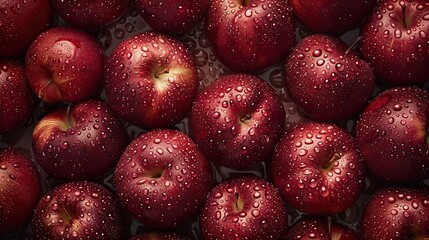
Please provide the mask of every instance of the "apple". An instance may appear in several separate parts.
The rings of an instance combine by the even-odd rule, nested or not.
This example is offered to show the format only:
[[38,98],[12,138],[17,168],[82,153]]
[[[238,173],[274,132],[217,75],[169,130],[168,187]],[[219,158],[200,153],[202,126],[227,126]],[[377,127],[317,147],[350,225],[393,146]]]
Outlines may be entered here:
[[112,170],[116,165],[123,151],[126,147],[128,143],[128,139],[127,134],[120,121],[104,103],[94,100],[77,103],[69,108],[65,107],[60,108],[50,113],[41,119],[35,127],[32,134],[33,152],[36,160],[43,170],[56,179],[69,180],[87,180],[102,176]]
[[429,78],[429,74],[427,70],[429,67],[429,44],[427,44],[429,32],[429,6],[426,0],[411,0],[407,1],[385,0],[380,0],[377,4],[361,31],[362,38],[360,49],[364,57],[374,69],[375,73],[386,81],[397,85],[425,83]]
[[423,187],[389,187],[383,188],[374,193],[364,207],[362,217],[360,221],[361,239],[370,240],[406,239],[421,240],[429,239],[429,190],[427,186]]
[[315,215],[333,215],[344,211],[353,205],[365,187],[365,166],[355,140],[348,131],[334,124],[310,121],[297,125],[286,133],[278,143],[270,165],[269,174],[274,183],[288,204],[300,211]]
[[286,236],[286,240],[310,239],[325,240],[359,240],[357,233],[345,226],[334,222],[330,219],[326,219],[309,216],[306,216],[293,225],[288,232]]
[[90,29],[99,28],[107,25],[115,21],[121,17],[128,10],[129,4],[132,0],[75,0],[71,1],[57,0],[53,0],[52,3],[55,9],[57,14],[59,14],[64,21],[70,25],[86,29]]
[[336,33],[343,32],[352,28],[358,27],[363,20],[372,10],[375,5],[377,0],[291,0],[290,3],[292,5],[294,14],[299,21],[305,26],[316,32],[331,33]]
[[2,87],[0,91],[0,134],[6,134],[12,132],[20,127],[30,119],[33,115],[33,111],[35,107],[35,98],[27,83],[25,75],[23,63],[15,60],[8,59],[0,60],[0,84]]
[[230,179],[220,183],[211,190],[204,205],[199,217],[199,225],[201,234],[203,239],[216,239],[220,240],[239,239],[283,239],[288,229],[288,218],[286,206],[278,190],[269,182],[262,178],[254,176],[244,176],[233,179]]
[[13,56],[24,53],[32,42],[38,35],[49,27],[52,15],[52,8],[49,0],[29,0],[25,1],[21,0],[9,0],[7,1],[1,1],[0,6],[0,56]]
[[17,230],[25,225],[31,218],[33,214],[33,210],[41,197],[42,191],[41,181],[36,167],[28,155],[15,148],[2,148],[0,151],[0,234],[9,233]]
[[369,104],[361,114],[356,125],[356,137],[359,148],[365,160],[366,165],[370,171],[380,178],[385,180],[399,183],[420,181],[429,178],[429,93],[425,90],[414,87],[395,87],[386,90],[377,95]]
[[375,84],[375,76],[369,64],[362,60],[343,42],[340,39],[333,36],[321,34],[315,34],[304,38],[294,47],[285,64],[285,86],[288,93],[291,98],[302,110],[315,119],[325,121],[333,121],[348,118],[358,113],[365,106],[372,95]]
[[130,143],[122,155],[114,173],[114,182],[119,199],[122,204],[130,213],[133,218],[144,225],[159,228],[175,228],[187,221],[197,213],[211,188],[212,176],[212,170],[210,165],[193,141],[186,135],[178,130],[164,129],[155,129],[150,131],[143,133]]
[[206,13],[209,5],[209,0],[136,0],[135,2],[138,12],[147,23],[157,31],[168,33],[178,33],[191,30],[196,24],[202,20]]
[[84,32],[77,29],[65,27],[55,27],[44,32],[37,37],[29,47],[26,57],[25,71],[30,86],[36,95],[44,101],[49,103],[68,102],[75,102],[87,99],[100,87],[104,72],[104,58],[100,43],[95,38]]
[[152,231],[148,232],[144,232],[146,233],[136,235],[130,238],[129,240],[187,240],[188,238],[186,237],[173,232],[167,232],[155,231]]
[[212,49],[218,59],[227,67],[231,70],[237,72],[253,72],[262,70],[279,62],[287,56],[289,51],[295,43],[295,24],[291,7],[289,1],[279,0],[236,0],[232,1],[218,0],[211,0],[207,15],[207,35]]
[[199,86],[197,69],[192,56],[184,44],[169,36],[154,32],[143,32],[121,42],[114,50],[107,60],[105,87],[107,98],[114,111],[125,120],[141,128],[158,128],[167,127],[182,120],[190,109]]
[[243,169],[270,159],[275,146],[284,131],[285,119],[285,111],[281,100],[272,87],[266,82],[258,77],[248,74],[230,74],[219,78],[197,95],[191,111],[190,124],[191,130],[195,140],[203,152],[210,160],[219,165],[236,169]]
[[111,240],[116,239],[121,239],[122,234],[121,217],[117,200],[114,194],[104,187],[96,183],[79,181],[62,184],[47,192],[38,203],[32,220],[32,231],[34,239],[107,239]]

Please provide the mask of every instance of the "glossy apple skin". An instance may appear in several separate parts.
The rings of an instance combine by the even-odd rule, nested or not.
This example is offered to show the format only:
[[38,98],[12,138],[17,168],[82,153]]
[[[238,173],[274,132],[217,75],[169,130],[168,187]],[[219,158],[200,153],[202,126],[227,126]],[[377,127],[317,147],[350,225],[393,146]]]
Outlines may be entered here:
[[0,84],[2,87],[0,91],[0,134],[6,134],[12,132],[17,129],[25,123],[32,117],[35,106],[35,97],[32,92],[27,83],[24,70],[24,65],[20,62],[13,60],[4,59],[0,61]]
[[288,204],[303,212],[316,215],[332,215],[343,211],[352,206],[362,192],[365,185],[365,169],[363,160],[358,150],[355,139],[345,130],[333,124],[318,122],[306,122],[297,125],[283,136],[277,145],[270,166],[269,173],[274,183]]
[[117,200],[115,195],[103,186],[90,182],[76,181],[63,184],[56,187],[44,195],[37,205],[32,222],[32,230],[34,239],[106,239],[120,239],[122,232],[121,217]]
[[361,239],[370,240],[406,239],[412,239],[423,240],[429,238],[429,189],[426,187],[390,187],[381,189],[374,193],[364,207],[362,217],[360,221],[360,227]]
[[42,191],[41,181],[36,166],[28,156],[14,148],[4,148],[0,150],[0,234],[9,233],[14,231],[24,226],[31,218],[33,214],[33,210],[41,197]]
[[203,208],[200,213],[199,222],[200,231],[203,239],[216,239],[220,240],[239,239],[282,239],[286,233],[288,228],[288,218],[286,206],[277,189],[265,179],[253,176],[246,176],[234,179],[230,179],[220,183],[212,189],[208,196]]
[[292,6],[296,18],[305,26],[316,32],[323,33],[335,33],[342,32],[360,25],[363,20],[371,11],[376,4],[376,0],[301,0],[291,0],[290,3]]
[[295,25],[292,10],[289,1],[277,0],[250,0],[246,1],[226,0],[212,0],[210,3],[207,15],[207,31],[208,37],[211,47],[215,54],[224,65],[233,71],[238,72],[253,72],[262,70],[283,60],[295,43]]
[[119,199],[123,205],[137,221],[147,226],[162,228],[175,228],[189,220],[199,210],[211,188],[212,176],[212,170],[208,162],[192,140],[186,135],[180,131],[167,129],[156,129],[144,133],[131,142],[121,157],[114,173],[114,181]]
[[413,87],[395,87],[387,90],[379,94],[373,99],[362,113],[357,122],[356,129],[356,137],[359,148],[365,160],[366,166],[378,177],[389,181],[402,183],[407,182],[413,182],[426,179],[429,175],[429,137],[428,133],[429,115],[429,94],[427,91]]
[[184,44],[173,38],[166,35],[154,32],[144,32],[121,42],[108,57],[105,81],[105,90],[110,104],[117,114],[129,122],[142,128],[160,128],[169,126],[183,119],[191,107],[199,86],[197,69],[192,56]]
[[303,240],[307,239],[324,240],[359,240],[358,234],[349,228],[343,225],[321,218],[308,216],[301,219],[291,227],[287,233],[286,240]]
[[70,108],[68,117],[66,107],[58,109],[50,113],[40,120],[34,128],[32,138],[33,152],[36,160],[45,172],[57,179],[68,180],[87,180],[102,176],[112,170],[116,165],[123,151],[126,147],[128,143],[128,136],[119,120],[108,107],[101,102],[94,100],[78,103]]
[[173,232],[159,232],[155,231],[153,232],[146,232],[142,234],[136,235],[130,238],[129,240],[186,240],[190,239],[186,237]]
[[284,131],[285,119],[285,111],[282,102],[274,90],[268,83],[257,77],[249,74],[231,74],[219,78],[197,95],[192,108],[190,122],[193,135],[196,142],[207,157],[215,163],[227,167],[238,169],[243,169],[269,159],[277,142],[280,138]]
[[52,3],[56,11],[66,23],[76,27],[87,29],[99,28],[107,25],[115,21],[121,17],[127,11],[129,4],[131,0],[75,0],[71,1],[57,0],[53,0]]
[[75,28],[63,27],[55,27],[44,32],[36,38],[29,48],[26,57],[25,72],[31,88],[36,95],[44,101],[49,103],[68,102],[75,102],[87,99],[100,87],[104,72],[104,58],[100,43],[94,38],[88,34]]
[[15,56],[24,53],[33,40],[42,32],[47,29],[50,24],[52,15],[52,8],[49,0],[29,0],[25,1],[19,0],[8,0],[0,3],[0,28],[0,56]]
[[321,34],[315,34],[304,38],[294,47],[285,64],[285,85],[289,95],[304,111],[315,119],[325,121],[333,121],[348,118],[358,113],[367,103],[373,92],[375,84],[375,77],[371,67],[354,52],[343,42],[340,39],[333,36]]
[[398,85],[423,83],[429,79],[429,75],[426,70],[429,68],[429,46],[427,43],[427,35],[429,35],[429,22],[426,18],[429,13],[429,7],[426,0],[412,0],[402,1],[384,0],[379,2],[369,17],[361,32],[362,37],[360,49],[364,57],[374,69],[375,72],[385,81]]
[[146,22],[157,31],[168,33],[176,33],[188,31],[199,22],[202,20],[206,13],[209,5],[209,0],[136,0],[135,3],[139,13]]

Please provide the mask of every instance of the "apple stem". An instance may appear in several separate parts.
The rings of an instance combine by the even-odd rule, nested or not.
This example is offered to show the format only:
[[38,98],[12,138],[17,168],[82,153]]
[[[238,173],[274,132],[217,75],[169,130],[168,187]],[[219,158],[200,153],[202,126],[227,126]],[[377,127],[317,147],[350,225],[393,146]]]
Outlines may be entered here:
[[42,97],[42,93],[47,87],[48,86],[53,82],[53,79],[51,79],[39,90],[38,95],[39,99],[40,98]]
[[355,48],[357,44],[362,38],[362,36],[359,36],[350,46],[346,51],[345,54],[346,56],[351,50],[351,49]]
[[251,114],[247,114],[239,119],[241,120],[239,121],[244,122],[251,119]]
[[332,217],[330,216],[327,217],[328,227],[328,232],[330,236],[331,234],[331,229],[332,221]]
[[161,71],[157,72],[156,72],[154,76],[156,77],[154,78],[158,78],[160,75],[167,73],[169,73],[169,69],[167,68],[163,68]]
[[71,122],[70,120],[71,116],[70,112],[72,104],[73,103],[69,103],[67,106],[66,119],[66,124],[68,129],[71,129]]
[[236,200],[235,205],[236,203],[236,208],[238,211],[241,210],[238,202],[239,200],[239,193],[237,192],[235,192],[235,196]]
[[405,28],[408,28],[408,25],[406,19],[406,15],[405,17],[406,13],[406,7],[404,4],[402,7],[402,16],[403,26],[405,26]]

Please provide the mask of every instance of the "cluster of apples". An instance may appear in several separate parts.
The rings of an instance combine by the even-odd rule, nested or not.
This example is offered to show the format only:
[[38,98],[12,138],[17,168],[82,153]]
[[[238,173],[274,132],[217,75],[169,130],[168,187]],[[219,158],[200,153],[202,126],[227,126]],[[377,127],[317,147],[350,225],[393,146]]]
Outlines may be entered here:
[[[0,135],[12,135],[20,128],[32,128],[31,154],[11,146],[0,150],[0,235],[10,236],[30,223],[33,239],[190,239],[175,230],[190,222],[197,222],[195,238],[208,239],[333,239],[340,240],[429,239],[429,188],[425,182],[429,177],[429,2],[422,0],[105,0],[9,0],[0,2]],[[187,47],[178,37],[203,21],[212,52],[229,71],[201,90],[195,60]],[[104,52],[93,30],[111,25],[127,12],[132,7],[154,30],[141,32],[120,42],[109,55]],[[282,100],[270,84],[257,75],[276,64],[284,65],[284,85],[288,95],[309,118],[287,129],[286,113]],[[368,177],[376,178],[380,184],[365,204],[362,215],[354,229],[337,222],[331,217],[346,212],[363,194]],[[342,33],[358,27],[360,32],[355,44],[348,46],[341,38]],[[237,176],[219,181],[215,178],[218,167],[235,169]],[[131,237],[129,222],[130,217],[148,230]],[[307,215],[292,223],[287,208],[293,208]],[[124,127],[127,123],[143,130],[133,140]],[[46,188],[41,179],[41,171],[59,183]],[[264,168],[264,176],[252,175],[248,170],[260,163]],[[173,127],[181,121],[189,121],[189,132],[185,133]],[[99,182],[107,176],[113,176],[114,189]],[[53,16],[61,18],[61,26],[52,22]],[[40,113],[40,105],[47,108]]]

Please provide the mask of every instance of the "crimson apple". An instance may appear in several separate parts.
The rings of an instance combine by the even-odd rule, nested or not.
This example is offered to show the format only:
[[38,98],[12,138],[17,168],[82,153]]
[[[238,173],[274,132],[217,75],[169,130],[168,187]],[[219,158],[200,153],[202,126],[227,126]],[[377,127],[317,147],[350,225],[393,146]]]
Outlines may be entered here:
[[186,135],[178,130],[162,129],[157,129],[143,133],[131,142],[121,157],[114,173],[114,181],[119,199],[123,205],[137,221],[145,225],[160,228],[174,228],[189,220],[199,210],[211,188],[212,172],[210,165],[193,141]]
[[231,74],[219,78],[197,95],[192,108],[190,120],[191,130],[196,142],[207,157],[214,162],[220,165],[237,169],[242,169],[270,159],[276,143],[284,132],[285,118],[285,111],[281,99],[267,82],[253,75],[247,74]]
[[41,181],[36,167],[30,158],[19,150],[14,148],[4,148],[0,150],[0,234],[12,232],[22,227],[30,220],[37,203],[41,197],[42,191]]
[[394,87],[386,90],[378,95],[373,99],[362,113],[356,124],[356,136],[358,145],[367,166],[376,176],[385,180],[396,182],[411,182],[423,180],[429,177],[429,94],[426,90],[414,87]]
[[372,95],[375,84],[375,76],[369,64],[359,58],[357,54],[338,38],[332,36],[320,34],[315,34],[304,38],[294,47],[285,64],[285,85],[288,93],[295,103],[311,116],[316,119],[326,121],[330,121],[344,119],[357,113],[365,106]]
[[375,5],[377,0],[291,0],[290,2],[293,8],[294,13],[297,19],[304,25],[312,30],[317,32],[332,33],[342,32],[358,26],[363,20],[372,10]]
[[24,53],[32,42],[38,35],[49,27],[52,15],[52,8],[49,0],[29,0],[25,1],[21,0],[0,1],[0,56],[12,56]]
[[98,28],[109,24],[115,21],[121,17],[125,13],[129,6],[130,0],[75,0],[71,1],[57,0],[53,0],[52,3],[56,11],[61,17],[65,22],[77,27],[88,29],[94,28]]
[[209,3],[209,0],[136,0],[135,3],[139,13],[147,23],[157,31],[168,33],[175,33],[188,31],[199,22],[203,19],[207,11]]
[[220,183],[212,189],[208,196],[200,215],[199,220],[200,231],[203,239],[223,239],[227,240],[234,239],[283,239],[288,229],[288,218],[286,206],[277,189],[270,183],[264,179],[254,176],[247,176],[234,179],[230,179]]
[[361,32],[362,37],[360,49],[364,57],[370,64],[381,78],[388,82],[396,84],[412,84],[423,83],[429,79],[429,74],[427,70],[429,67],[429,44],[427,44],[429,32],[429,6],[426,0],[409,0],[405,1],[389,0],[380,0],[377,4],[372,13],[368,18],[366,23]]
[[95,178],[107,173],[115,167],[123,151],[126,147],[128,143],[127,135],[119,120],[108,107],[101,102],[94,100],[90,100],[85,102],[81,102],[69,108],[64,107],[56,110],[50,113],[44,117],[38,122],[33,131],[33,152],[36,160],[42,168],[45,171],[54,178],[68,180],[86,180]]
[[295,25],[292,10],[289,1],[279,0],[213,0],[210,3],[207,15],[207,31],[208,37],[211,47],[215,54],[224,65],[235,72],[252,72],[262,70],[283,60],[295,43]]
[[190,108],[199,86],[197,69],[192,56],[184,44],[173,38],[166,35],[154,32],[144,32],[123,41],[114,50],[107,62],[105,85],[106,94],[110,104],[115,111],[128,122],[143,128],[159,128],[169,126],[183,119]]
[[101,84],[104,72],[104,58],[100,43],[95,38],[84,32],[73,28],[61,27],[55,27],[44,32],[36,38],[29,48],[26,57],[25,71],[30,86],[36,95],[44,101],[49,103],[66,102],[77,102],[89,98],[98,89]]
[[277,145],[272,160],[269,173],[274,183],[288,204],[302,212],[318,215],[332,215],[343,211],[352,206],[362,192],[365,185],[365,169],[362,157],[358,150],[356,142],[348,131],[333,124],[312,121],[299,124],[285,134]]
[[374,193],[364,207],[362,217],[360,221],[361,239],[370,240],[410,239],[417,240],[422,240],[429,239],[429,189],[426,187],[388,187],[381,189]]
[[24,65],[20,62],[13,60],[2,59],[4,60],[0,60],[0,84],[2,87],[0,91],[0,134],[10,133],[20,127],[32,117],[35,106],[35,98],[27,83],[24,70]]
[[117,200],[114,194],[104,187],[96,183],[79,181],[77,182],[70,182],[56,187],[44,195],[37,205],[32,221],[32,230],[34,239],[107,239],[111,240],[120,239],[122,235],[121,217]]
[[308,240],[312,239],[323,240],[359,240],[357,233],[345,226],[326,219],[308,216],[306,216],[293,225],[286,235],[286,240]]

